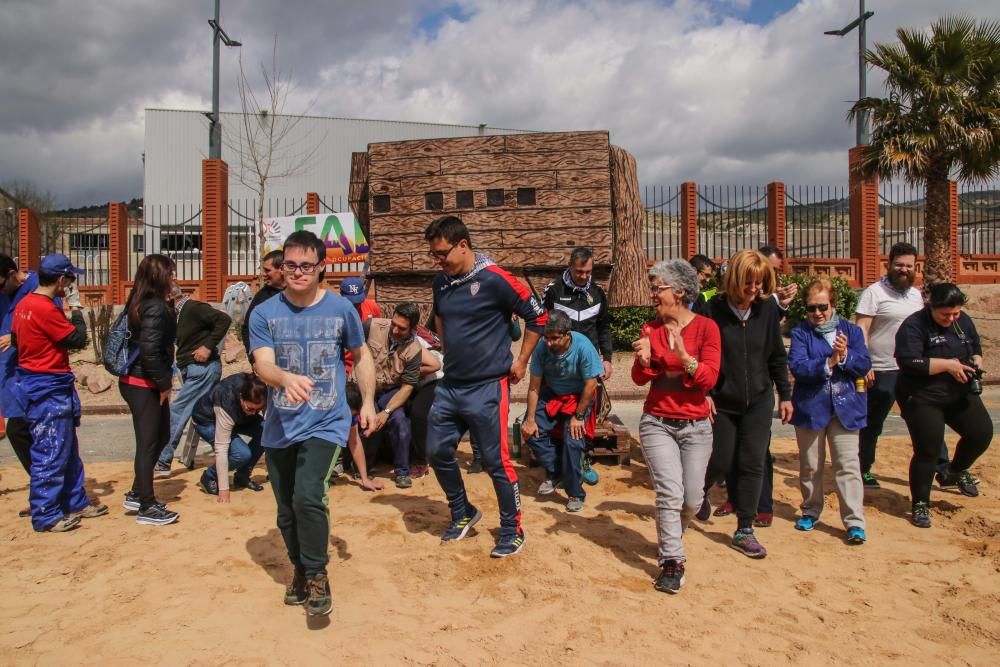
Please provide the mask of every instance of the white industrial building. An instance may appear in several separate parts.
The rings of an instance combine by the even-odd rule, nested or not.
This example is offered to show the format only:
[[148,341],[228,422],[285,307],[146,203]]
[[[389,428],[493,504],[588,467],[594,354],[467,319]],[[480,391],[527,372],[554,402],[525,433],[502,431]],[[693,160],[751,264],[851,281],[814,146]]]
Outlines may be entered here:
[[[133,240],[133,253],[164,252],[178,259],[181,279],[199,279],[201,270],[194,274],[200,254],[201,161],[208,156],[209,119],[203,111],[146,109],[144,147],[144,207],[145,233]],[[478,126],[304,116],[279,116],[280,121],[293,124],[282,144],[275,151],[273,173],[286,172],[288,164],[300,162],[303,156],[312,153],[305,165],[292,176],[268,181],[265,197],[265,216],[291,215],[302,210],[306,193],[315,191],[330,210],[346,210],[352,152],[365,152],[369,143],[404,140],[520,133],[524,131]],[[256,193],[240,181],[241,158],[239,148],[242,113],[220,113],[223,135],[222,158],[229,164],[230,231],[230,274],[254,273],[256,269],[256,251],[249,243],[256,206]]]

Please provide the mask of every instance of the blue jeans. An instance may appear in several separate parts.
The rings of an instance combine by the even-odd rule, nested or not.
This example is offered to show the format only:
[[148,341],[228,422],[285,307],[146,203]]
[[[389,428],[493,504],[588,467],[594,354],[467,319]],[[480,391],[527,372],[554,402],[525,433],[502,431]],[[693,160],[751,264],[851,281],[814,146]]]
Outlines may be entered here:
[[[412,430],[410,417],[403,406],[391,412],[386,425],[390,442],[394,452],[394,476],[409,476],[410,451],[412,442]],[[379,395],[376,399],[376,410],[383,410],[400,389],[393,388]],[[372,460],[368,462],[370,466],[374,464],[374,452],[378,449],[373,447]],[[363,437],[366,442],[371,440],[371,438]],[[378,438],[378,434],[373,434],[372,438]]]
[[[241,480],[249,479],[253,470],[263,453],[263,448],[261,444],[262,428],[262,423],[258,422],[241,427],[233,431],[228,454],[228,464],[236,479]],[[215,424],[202,425],[195,423],[195,429],[199,436],[214,446],[215,440]],[[205,478],[214,481],[218,480],[216,466],[213,462],[204,472]]]
[[184,429],[198,401],[214,387],[221,379],[221,363],[219,358],[202,364],[195,362],[189,364],[180,370],[183,382],[176,397],[170,402],[170,438],[161,453],[158,462],[163,465],[169,466]]
[[[546,403],[553,397],[543,392],[539,398],[534,419],[539,431],[528,443],[539,462],[546,471],[547,478],[555,480],[561,477],[568,497],[584,499],[586,495],[582,485],[582,465],[586,445],[585,438],[573,438],[570,433],[569,426],[571,415],[558,415],[553,418],[546,413]],[[559,423],[563,424],[561,456],[552,440],[550,433]],[[592,406],[587,411],[584,417],[585,423]]]

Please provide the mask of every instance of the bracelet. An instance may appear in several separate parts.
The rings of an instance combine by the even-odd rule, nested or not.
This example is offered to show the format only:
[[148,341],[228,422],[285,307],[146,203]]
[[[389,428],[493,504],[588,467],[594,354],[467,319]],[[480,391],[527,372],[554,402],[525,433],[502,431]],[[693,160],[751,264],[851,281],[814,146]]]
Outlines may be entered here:
[[699,365],[698,360],[694,358],[690,358],[692,359],[684,365],[683,369],[687,374],[692,375],[695,373]]

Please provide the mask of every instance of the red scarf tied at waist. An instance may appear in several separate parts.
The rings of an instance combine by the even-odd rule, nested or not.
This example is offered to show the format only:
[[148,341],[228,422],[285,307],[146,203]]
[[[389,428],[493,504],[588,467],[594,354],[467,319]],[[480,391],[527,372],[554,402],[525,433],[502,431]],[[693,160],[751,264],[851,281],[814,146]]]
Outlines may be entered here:
[[[567,415],[572,416],[576,413],[579,401],[578,396],[571,394],[550,397],[546,403],[545,410],[547,415],[551,418],[555,418],[560,415]],[[584,422],[585,428],[585,434],[587,438],[593,439],[596,428],[596,411],[591,409]],[[558,425],[552,430],[551,435],[556,436],[561,436],[565,421],[562,425]]]

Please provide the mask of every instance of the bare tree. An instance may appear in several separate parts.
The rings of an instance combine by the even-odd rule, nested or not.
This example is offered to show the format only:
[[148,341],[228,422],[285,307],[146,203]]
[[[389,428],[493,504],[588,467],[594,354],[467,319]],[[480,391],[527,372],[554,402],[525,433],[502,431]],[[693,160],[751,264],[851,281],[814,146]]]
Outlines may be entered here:
[[[295,139],[293,132],[303,116],[286,114],[286,105],[293,88],[291,76],[278,68],[277,39],[275,35],[270,65],[263,62],[259,65],[264,87],[255,93],[240,58],[240,76],[238,84],[241,107],[241,122],[238,132],[227,132],[224,125],[225,143],[238,155],[237,179],[257,194],[257,217],[259,248],[263,247],[263,228],[265,195],[268,184],[273,181],[298,175],[306,169],[322,143],[322,137],[311,141],[308,146],[299,145],[303,142]],[[310,102],[304,112],[311,106]]]
[[42,255],[50,254],[56,251],[59,238],[58,224],[47,214],[55,208],[56,196],[53,192],[42,188],[31,181],[18,179],[6,182],[3,187],[10,195],[27,207],[35,212],[38,220],[40,246]]

